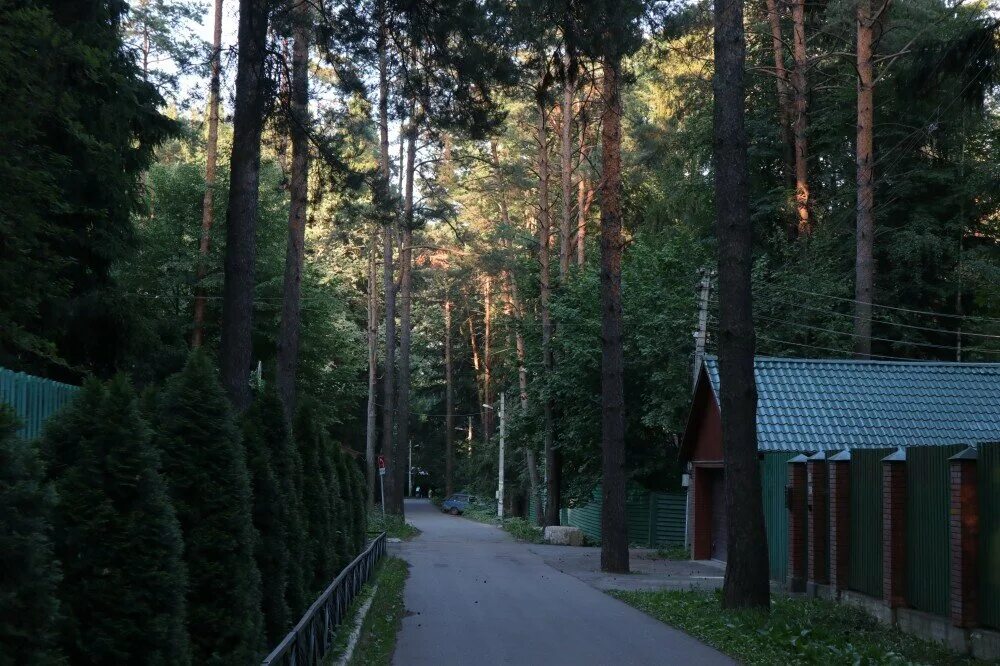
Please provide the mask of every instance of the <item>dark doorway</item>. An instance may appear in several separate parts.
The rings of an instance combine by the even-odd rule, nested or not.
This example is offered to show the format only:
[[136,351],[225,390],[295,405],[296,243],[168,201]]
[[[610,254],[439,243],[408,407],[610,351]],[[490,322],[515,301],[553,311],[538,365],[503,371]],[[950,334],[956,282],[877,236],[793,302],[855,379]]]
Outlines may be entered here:
[[716,560],[727,561],[727,534],[724,492],[724,478],[722,470],[714,470],[710,476],[711,485],[712,509],[711,513],[712,523],[711,528],[712,540],[711,557]]

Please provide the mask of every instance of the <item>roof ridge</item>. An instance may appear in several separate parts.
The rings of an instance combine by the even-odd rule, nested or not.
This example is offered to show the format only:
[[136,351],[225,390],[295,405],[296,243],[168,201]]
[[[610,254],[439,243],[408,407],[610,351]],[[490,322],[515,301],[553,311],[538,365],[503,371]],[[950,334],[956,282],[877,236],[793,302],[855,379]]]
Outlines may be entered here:
[[[820,364],[883,365],[892,365],[909,366],[918,365],[924,367],[934,366],[949,367],[973,367],[1000,368],[1000,362],[963,362],[915,359],[911,360],[848,359],[826,358],[777,357],[770,356],[755,356],[754,361],[799,363]],[[705,361],[711,361],[718,362],[718,356],[713,354],[706,354]]]

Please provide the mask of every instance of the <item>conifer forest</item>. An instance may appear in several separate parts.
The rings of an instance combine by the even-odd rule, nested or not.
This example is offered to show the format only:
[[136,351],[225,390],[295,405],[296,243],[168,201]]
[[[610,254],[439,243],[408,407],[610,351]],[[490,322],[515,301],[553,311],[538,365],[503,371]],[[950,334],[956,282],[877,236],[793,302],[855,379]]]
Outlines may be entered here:
[[679,491],[684,470],[677,456],[691,403],[692,373],[705,355],[719,356],[724,385],[722,434],[732,497],[730,547],[743,555],[728,569],[720,603],[732,608],[768,606],[768,591],[755,430],[754,356],[1000,362],[1000,9],[982,0],[0,0],[0,368],[80,388],[31,438],[14,410],[0,404],[0,664],[258,664],[375,534],[370,516],[404,513],[404,498],[467,492],[492,502],[503,474],[507,514],[558,526],[562,509],[603,493],[601,568],[629,572],[625,509],[627,487]]

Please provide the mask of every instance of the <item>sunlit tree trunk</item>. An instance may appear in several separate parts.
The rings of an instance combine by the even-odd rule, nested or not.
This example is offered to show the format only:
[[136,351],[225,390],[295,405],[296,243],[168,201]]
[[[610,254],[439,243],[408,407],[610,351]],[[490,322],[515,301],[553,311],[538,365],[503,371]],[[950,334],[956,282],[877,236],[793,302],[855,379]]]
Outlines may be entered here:
[[793,85],[795,97],[794,114],[795,173],[796,192],[795,197],[797,219],[797,230],[799,235],[808,235],[812,229],[810,205],[810,192],[808,178],[808,95],[806,69],[808,65],[807,60],[805,25],[805,0],[790,0],[792,9],[793,35]]
[[572,254],[572,244],[573,204],[574,196],[572,184],[573,166],[573,105],[575,94],[575,65],[567,55],[564,66],[566,70],[563,91],[561,127],[561,212],[559,258],[559,268],[560,282],[564,284],[567,278]]
[[391,506],[394,512],[403,513],[404,482],[406,477],[406,466],[403,462],[410,437],[409,432],[411,373],[410,360],[412,329],[412,256],[414,213],[414,186],[417,126],[419,122],[417,117],[415,104],[411,104],[406,134],[406,152],[403,227],[400,254],[400,355],[398,391],[396,452],[395,457],[398,462]]
[[754,374],[754,330],[752,316],[751,273],[752,232],[748,195],[748,148],[745,124],[745,38],[742,0],[716,0],[714,16],[714,159],[719,288],[719,342],[724,488],[728,551],[722,602],[726,608],[769,608],[769,576],[767,542],[764,526],[756,431],[757,395]]
[[309,4],[303,2],[297,5],[293,18],[294,37],[290,93],[290,129],[292,153],[289,188],[290,199],[281,319],[277,346],[276,385],[289,422],[293,417],[295,406],[297,368],[300,344],[301,320],[301,285],[304,256],[305,230],[308,201],[309,145],[308,127],[309,123],[309,43],[312,17]]
[[869,358],[871,353],[872,303],[874,296],[874,172],[873,149],[874,111],[873,21],[871,0],[857,0],[857,29],[856,66],[858,75],[857,92],[856,176],[857,182],[856,225],[856,260],[854,333],[855,355],[860,358]]
[[453,304],[447,296],[444,305],[446,400],[445,466],[445,495],[450,496],[454,491],[454,433],[455,429],[454,410],[453,366],[451,333],[452,329],[452,312]]
[[221,378],[229,396],[238,411],[244,411],[251,401],[250,376],[252,361],[252,331],[258,210],[261,139],[268,86],[265,65],[269,2],[265,0],[240,0],[238,39],[239,48],[233,121],[233,144],[230,165],[231,170],[227,217],[220,357]]
[[376,231],[373,227],[370,245],[367,249],[367,332],[368,354],[368,395],[366,419],[366,469],[369,507],[374,506],[376,485],[376,424],[377,372],[378,314],[378,304],[377,265],[376,261],[378,237]]
[[202,203],[202,221],[194,309],[194,318],[191,342],[193,349],[203,345],[206,301],[205,292],[202,282],[206,275],[211,231],[214,221],[214,192],[216,177],[221,76],[221,52],[223,5],[223,0],[215,0],[213,19],[213,47],[211,61],[208,109],[208,130],[206,150],[205,190]]
[[[785,66],[784,50],[785,46],[782,34],[781,19],[778,4],[779,0],[765,0],[771,33],[778,104],[778,119],[781,133],[786,183],[790,190],[794,192],[796,187],[796,178],[795,141],[792,126],[793,111],[790,107],[788,71]],[[788,238],[794,238],[798,231],[798,212],[796,212],[796,222],[788,224]]]

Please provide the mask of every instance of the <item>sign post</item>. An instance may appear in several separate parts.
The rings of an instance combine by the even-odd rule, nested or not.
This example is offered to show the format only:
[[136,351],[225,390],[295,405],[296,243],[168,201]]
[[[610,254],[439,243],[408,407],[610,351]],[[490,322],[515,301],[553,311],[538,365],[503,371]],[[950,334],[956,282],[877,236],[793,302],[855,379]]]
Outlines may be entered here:
[[384,455],[379,455],[377,460],[380,482],[381,501],[383,518],[385,518],[384,480],[384,478],[386,471],[386,465]]

